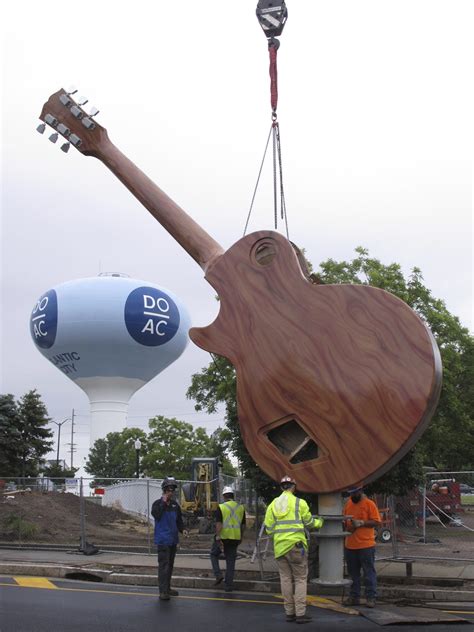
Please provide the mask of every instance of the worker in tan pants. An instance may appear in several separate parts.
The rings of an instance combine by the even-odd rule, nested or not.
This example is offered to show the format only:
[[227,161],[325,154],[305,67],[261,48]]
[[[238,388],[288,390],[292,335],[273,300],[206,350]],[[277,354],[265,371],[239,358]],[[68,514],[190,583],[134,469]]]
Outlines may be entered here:
[[290,476],[284,476],[280,482],[282,494],[272,501],[267,509],[265,517],[265,526],[267,533],[273,536],[274,552],[278,566],[287,622],[306,623],[311,622],[311,617],[306,614],[307,579],[308,569],[307,539],[305,529],[313,527],[320,529],[323,525],[323,519],[318,517],[313,518],[306,501],[295,496],[296,483]]

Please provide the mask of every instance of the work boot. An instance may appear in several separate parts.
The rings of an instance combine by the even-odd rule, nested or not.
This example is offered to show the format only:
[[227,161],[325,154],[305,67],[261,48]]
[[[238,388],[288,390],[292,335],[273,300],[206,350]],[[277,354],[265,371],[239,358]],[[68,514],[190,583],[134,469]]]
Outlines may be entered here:
[[170,600],[170,595],[167,593],[160,593],[159,598],[161,600]]
[[295,622],[296,620],[296,615],[294,614],[286,614],[286,621],[289,622]]
[[301,624],[303,624],[308,623],[312,621],[312,617],[306,614],[301,616],[296,616],[296,620],[295,618],[296,623]]
[[177,590],[173,589],[169,589],[168,593],[170,597],[171,596],[178,596],[179,594],[179,592]]
[[213,586],[217,586],[221,584],[223,581],[223,576],[221,576],[216,578],[213,584]]
[[370,608],[374,608],[376,606],[376,602],[375,598],[371,597],[372,598],[367,598],[366,603],[366,607]]
[[233,592],[233,587],[227,586],[226,585],[224,591],[227,593]]
[[359,606],[360,604],[360,598],[351,596],[344,601],[343,600],[343,605],[350,606]]

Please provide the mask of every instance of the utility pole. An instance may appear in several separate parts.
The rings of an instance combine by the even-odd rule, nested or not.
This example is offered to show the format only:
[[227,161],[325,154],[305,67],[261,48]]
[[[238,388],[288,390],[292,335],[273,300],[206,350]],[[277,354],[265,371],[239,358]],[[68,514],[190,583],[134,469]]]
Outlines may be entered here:
[[57,422],[53,420],[51,420],[51,422],[58,426],[58,430],[57,449],[56,466],[59,467],[59,458],[60,444],[61,426],[68,421],[70,421],[70,418],[66,418],[61,422]]
[[72,412],[71,419],[72,423],[71,428],[71,449],[70,447],[71,452],[71,456],[70,461],[71,459],[70,467],[72,471],[73,467],[73,462],[74,442],[74,424],[75,412],[73,407]]

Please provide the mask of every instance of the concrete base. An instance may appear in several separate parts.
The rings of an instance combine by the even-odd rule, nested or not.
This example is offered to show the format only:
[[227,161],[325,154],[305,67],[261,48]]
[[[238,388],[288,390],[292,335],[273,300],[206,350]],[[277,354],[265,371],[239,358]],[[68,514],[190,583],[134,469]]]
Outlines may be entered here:
[[350,586],[352,582],[350,579],[346,579],[342,579],[337,581],[326,581],[322,579],[314,579],[309,582],[316,586],[322,587],[333,588],[344,588]]

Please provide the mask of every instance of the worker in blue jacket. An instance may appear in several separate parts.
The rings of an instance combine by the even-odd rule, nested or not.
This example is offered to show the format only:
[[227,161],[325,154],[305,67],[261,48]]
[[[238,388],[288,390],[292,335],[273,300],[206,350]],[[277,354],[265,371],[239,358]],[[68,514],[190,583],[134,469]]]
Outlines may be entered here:
[[171,596],[177,596],[179,593],[170,586],[177,547],[179,540],[179,533],[187,534],[183,527],[183,520],[180,506],[173,497],[178,485],[176,481],[173,477],[168,477],[163,480],[162,487],[163,493],[162,497],[153,503],[151,512],[155,520],[154,541],[157,546],[158,556],[158,574],[159,596],[160,600],[169,600]]

